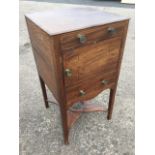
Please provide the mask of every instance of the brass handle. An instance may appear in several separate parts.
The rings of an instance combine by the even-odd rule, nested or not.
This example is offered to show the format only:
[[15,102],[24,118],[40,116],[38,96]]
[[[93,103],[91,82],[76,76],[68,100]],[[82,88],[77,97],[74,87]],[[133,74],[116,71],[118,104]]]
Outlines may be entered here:
[[108,33],[112,35],[116,34],[117,32],[117,30],[115,28],[111,27],[108,28]]
[[87,95],[85,94],[87,93],[82,90],[79,91],[80,96],[82,96]]
[[108,84],[108,80],[103,80],[102,79],[101,84],[106,85]]
[[80,43],[82,43],[82,44],[86,42],[87,40],[86,36],[81,34],[79,34],[78,33],[77,38],[79,38]]
[[67,77],[71,77],[72,75],[72,73],[71,69],[65,69],[65,74]]

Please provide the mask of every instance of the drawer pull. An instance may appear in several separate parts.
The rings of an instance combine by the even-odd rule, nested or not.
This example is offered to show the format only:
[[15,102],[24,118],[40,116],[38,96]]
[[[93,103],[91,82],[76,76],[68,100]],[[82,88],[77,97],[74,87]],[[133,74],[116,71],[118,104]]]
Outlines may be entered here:
[[72,73],[71,69],[65,69],[65,74],[67,77],[71,77],[72,75]]
[[116,34],[117,32],[117,30],[115,28],[111,27],[108,28],[108,33],[112,35]]
[[103,80],[102,79],[101,84],[106,85],[108,84],[108,80]]
[[79,91],[80,96],[82,96],[87,95],[85,94],[87,93],[82,90]]
[[80,43],[84,44],[87,40],[86,36],[81,34],[78,34],[77,36],[79,39]]

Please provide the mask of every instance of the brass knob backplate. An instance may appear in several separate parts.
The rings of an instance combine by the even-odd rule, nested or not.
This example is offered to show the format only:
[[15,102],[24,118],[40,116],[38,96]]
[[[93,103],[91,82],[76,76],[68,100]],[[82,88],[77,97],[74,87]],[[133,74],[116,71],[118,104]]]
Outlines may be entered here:
[[101,84],[106,85],[108,84],[108,80],[103,80],[102,79]]
[[71,77],[72,76],[72,72],[71,69],[67,69],[69,68],[65,69],[65,74],[67,77]]
[[87,93],[82,90],[79,91],[80,96],[82,96],[87,95],[85,94]]
[[107,31],[108,31],[109,34],[113,35],[117,33],[117,30],[115,28],[111,27],[109,27]]
[[77,39],[78,37],[81,44],[82,42],[82,44],[86,42],[87,40],[86,36],[82,34],[78,34],[77,37]]

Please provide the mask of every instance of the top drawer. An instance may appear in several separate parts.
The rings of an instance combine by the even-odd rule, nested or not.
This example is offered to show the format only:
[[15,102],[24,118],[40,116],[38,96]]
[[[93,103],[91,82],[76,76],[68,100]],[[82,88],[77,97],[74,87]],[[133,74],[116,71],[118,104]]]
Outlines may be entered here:
[[112,38],[120,36],[123,34],[124,27],[124,23],[122,22],[119,22],[115,23],[109,24],[102,26],[96,27],[83,30],[81,30],[65,34],[61,35],[60,39],[61,45],[62,52],[63,51],[69,51],[77,48],[83,46],[90,44],[94,44],[100,41],[104,41],[103,40]]

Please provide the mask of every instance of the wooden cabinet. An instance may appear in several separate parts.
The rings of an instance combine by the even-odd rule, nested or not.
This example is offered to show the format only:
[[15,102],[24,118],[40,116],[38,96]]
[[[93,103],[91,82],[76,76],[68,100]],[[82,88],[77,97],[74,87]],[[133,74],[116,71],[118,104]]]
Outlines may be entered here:
[[[35,13],[26,15],[26,19],[34,56],[37,68],[46,107],[48,107],[48,100],[46,92],[45,85],[50,89],[60,106],[64,135],[64,140],[67,145],[68,139],[69,129],[71,126],[79,116],[81,112],[98,111],[103,110],[103,108],[94,106],[95,107],[89,107],[83,102],[93,98],[106,89],[110,89],[110,94],[108,112],[108,119],[111,119],[117,84],[123,52],[129,19],[117,15],[95,10],[95,9],[72,8],[70,9],[55,9],[51,11]],[[77,111],[71,108],[74,103],[81,102],[83,108]]]

